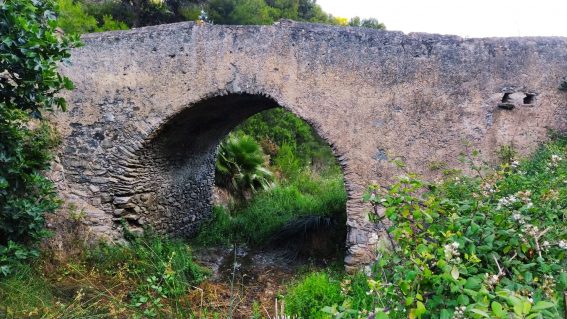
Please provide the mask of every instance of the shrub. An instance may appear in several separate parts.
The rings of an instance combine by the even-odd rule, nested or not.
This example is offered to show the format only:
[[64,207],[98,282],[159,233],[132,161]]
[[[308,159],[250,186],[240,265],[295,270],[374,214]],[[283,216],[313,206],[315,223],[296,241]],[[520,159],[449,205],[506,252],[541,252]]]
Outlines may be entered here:
[[241,132],[250,136],[259,141],[263,141],[264,152],[272,156],[272,164],[278,169],[282,169],[284,173],[289,172],[294,172],[304,168],[315,166],[319,172],[323,172],[329,168],[337,166],[334,156],[332,151],[324,140],[318,136],[314,129],[307,123],[292,113],[282,108],[275,108],[257,114],[249,118],[235,129],[237,132]]
[[310,273],[303,279],[290,287],[285,297],[286,307],[286,312],[292,315],[296,315],[302,318],[327,318],[330,316],[321,310],[328,304],[329,305],[342,303],[343,299],[341,292],[340,282],[331,278],[325,273],[317,273]]
[[265,157],[258,143],[252,137],[245,135],[230,135],[220,144],[218,152],[218,158],[216,164],[216,184],[227,189],[243,198],[246,191],[266,190],[272,187],[272,173],[264,166],[265,162]]
[[[60,75],[57,70],[57,63],[66,61],[69,56],[69,49],[78,44],[77,38],[58,35],[56,29],[55,6],[53,1],[20,0],[0,2],[0,252],[0,265],[3,274],[9,272],[9,261],[24,259],[20,257],[33,255],[27,247],[46,235],[44,228],[44,214],[54,211],[59,205],[53,184],[41,174],[49,165],[51,159],[50,148],[54,146],[56,140],[48,125],[40,120],[42,111],[59,108],[64,110],[66,105],[63,98],[56,96],[62,89],[72,89],[73,85],[69,79]],[[18,250],[9,249],[18,245]],[[9,252],[14,252],[14,256],[8,256]]]
[[[522,163],[514,160],[503,164],[495,171],[486,174],[480,165],[474,165],[479,175],[474,177],[454,177],[440,184],[427,183],[412,175],[401,177],[399,181],[388,188],[371,187],[366,199],[376,207],[372,218],[379,223],[386,216],[392,223],[388,230],[393,249],[381,251],[373,275],[369,280],[369,292],[374,298],[372,309],[378,308],[376,318],[464,318],[560,318],[564,310],[563,292],[567,285],[567,225],[565,213],[567,209],[567,151],[565,139],[559,139],[544,146],[529,160]],[[347,313],[352,307],[344,307],[333,313]],[[385,216],[378,216],[379,206],[385,208]],[[470,161],[476,162],[474,153]]]
[[84,5],[80,2],[69,0],[57,0],[59,8],[58,24],[65,32],[75,34],[80,34],[92,32],[96,32],[116,30],[122,30],[129,29],[125,23],[114,20],[109,14],[101,16],[99,21],[93,16],[86,13]]

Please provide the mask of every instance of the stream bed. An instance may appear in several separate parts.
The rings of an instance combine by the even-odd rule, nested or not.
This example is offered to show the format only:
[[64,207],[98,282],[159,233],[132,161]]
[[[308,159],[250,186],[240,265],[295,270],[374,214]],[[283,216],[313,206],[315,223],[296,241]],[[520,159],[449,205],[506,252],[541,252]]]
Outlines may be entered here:
[[250,318],[254,307],[265,317],[272,314],[276,298],[280,299],[285,291],[285,286],[294,280],[297,275],[309,270],[318,269],[326,266],[326,262],[321,260],[312,260],[304,258],[295,258],[293,251],[282,249],[255,249],[242,245],[230,247],[216,247],[196,249],[193,253],[197,262],[211,271],[211,276],[193,292],[192,304],[201,303],[203,308],[226,315],[232,311],[232,318]]

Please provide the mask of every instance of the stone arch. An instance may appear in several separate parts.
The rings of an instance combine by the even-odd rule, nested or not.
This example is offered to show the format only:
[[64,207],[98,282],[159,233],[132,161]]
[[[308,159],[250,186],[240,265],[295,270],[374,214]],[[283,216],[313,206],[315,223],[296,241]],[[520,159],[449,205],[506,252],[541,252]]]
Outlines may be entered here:
[[[133,228],[148,225],[157,232],[180,237],[187,237],[195,234],[201,224],[211,216],[216,155],[219,143],[232,129],[254,114],[273,108],[281,107],[297,115],[293,107],[283,105],[267,94],[253,93],[224,93],[212,94],[175,112],[164,119],[144,136],[140,136],[131,144],[138,144],[138,148],[130,154],[129,160],[117,161],[122,167],[115,170],[126,173],[132,183],[126,184],[119,178],[109,185],[113,198],[112,209],[116,224],[124,220]],[[317,124],[300,116],[305,121],[314,129],[331,148],[343,171],[345,186],[350,202],[352,197],[351,184],[346,173],[348,164]],[[351,219],[347,208],[347,220]]]

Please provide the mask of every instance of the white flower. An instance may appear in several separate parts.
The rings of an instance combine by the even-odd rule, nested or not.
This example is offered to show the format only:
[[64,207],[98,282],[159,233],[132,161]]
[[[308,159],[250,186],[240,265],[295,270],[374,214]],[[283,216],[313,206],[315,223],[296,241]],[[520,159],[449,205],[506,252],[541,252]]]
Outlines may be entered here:
[[564,159],[558,155],[554,154],[552,156],[551,154],[551,159],[549,165],[551,167],[556,167],[560,164],[558,163]]
[[565,240],[561,240],[558,242],[558,246],[562,249],[563,249],[567,250],[567,241]]
[[533,202],[532,204],[531,202],[526,205],[526,206],[528,209],[533,207]]
[[525,225],[524,232],[528,235],[532,237],[537,237],[539,234],[539,228],[536,226],[530,224],[526,224],[528,225]]
[[444,247],[444,253],[447,261],[451,261],[451,260],[455,263],[460,263],[461,259],[459,258],[460,254],[458,250],[459,246],[459,243],[455,242],[454,242],[450,244],[446,244]]
[[498,202],[497,209],[502,209],[500,208],[510,206],[512,205],[518,201],[518,198],[514,195],[509,195],[511,196],[501,198]]

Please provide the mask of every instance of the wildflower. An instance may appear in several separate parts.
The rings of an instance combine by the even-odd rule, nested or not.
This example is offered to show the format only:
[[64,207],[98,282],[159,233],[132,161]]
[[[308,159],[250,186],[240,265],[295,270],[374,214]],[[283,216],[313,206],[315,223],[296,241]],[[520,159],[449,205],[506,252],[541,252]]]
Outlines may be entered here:
[[528,235],[532,237],[537,237],[539,234],[539,228],[536,226],[530,224],[526,224],[528,225],[525,225],[524,232]]
[[518,198],[514,195],[509,195],[511,196],[501,198],[498,202],[497,209],[502,209],[503,207],[507,207],[512,205],[516,203],[518,200]]
[[462,319],[466,318],[464,316],[466,310],[466,306],[458,306],[460,307],[456,307],[454,312],[453,315],[452,319]]
[[518,196],[521,201],[525,204],[527,204],[531,203],[531,195],[532,195],[531,191],[527,190],[525,191],[521,191],[517,192],[516,196]]
[[342,281],[340,285],[341,287],[341,291],[343,295],[347,295],[350,292],[351,288],[351,280],[347,279],[346,279]]
[[562,249],[567,250],[567,241],[565,240],[561,240],[558,242],[558,246]]
[[491,183],[490,182],[486,182],[481,185],[481,194],[487,197],[497,192],[497,188]]
[[531,203],[527,203],[526,208],[528,208],[528,209],[533,207],[533,203],[529,202]]
[[485,283],[490,291],[491,290],[497,285],[500,280],[500,276],[496,275],[490,275],[487,273],[485,273]]
[[549,167],[554,168],[558,166],[560,161],[561,161],[564,159],[558,155],[554,154],[552,156],[551,154],[551,159],[549,164]]
[[452,261],[455,263],[460,263],[461,259],[459,258],[460,254],[458,250],[459,247],[459,243],[455,242],[451,243],[444,246],[444,251],[445,257],[447,261]]

